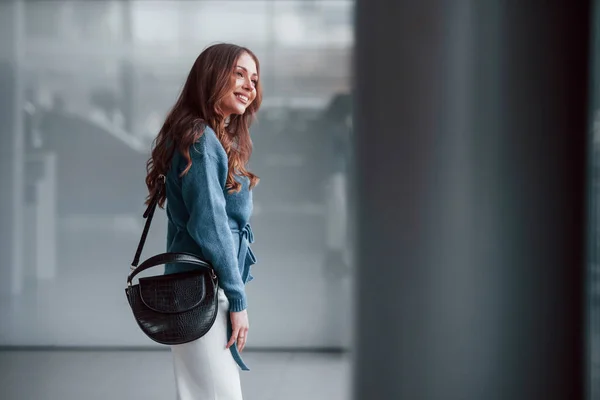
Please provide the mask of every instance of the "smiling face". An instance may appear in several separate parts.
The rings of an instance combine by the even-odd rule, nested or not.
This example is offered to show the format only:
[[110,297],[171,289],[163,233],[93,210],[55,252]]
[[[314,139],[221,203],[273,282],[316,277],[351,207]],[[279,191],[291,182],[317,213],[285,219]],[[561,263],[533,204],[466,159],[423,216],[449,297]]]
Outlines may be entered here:
[[253,58],[247,53],[243,53],[237,60],[233,70],[233,86],[231,90],[222,101],[221,108],[225,118],[233,114],[244,114],[247,108],[254,100],[257,94],[256,90],[258,82],[258,76],[256,64]]

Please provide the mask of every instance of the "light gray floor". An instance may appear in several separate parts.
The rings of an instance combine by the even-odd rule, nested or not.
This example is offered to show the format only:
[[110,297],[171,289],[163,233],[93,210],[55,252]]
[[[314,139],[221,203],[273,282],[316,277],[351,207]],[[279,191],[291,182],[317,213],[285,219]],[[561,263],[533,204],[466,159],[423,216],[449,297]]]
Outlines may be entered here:
[[[0,399],[5,400],[106,400],[174,400],[174,385],[170,353],[166,351],[0,351]],[[348,354],[298,353],[273,353],[247,352],[244,357],[252,371],[241,373],[245,400],[350,400],[351,361]]]

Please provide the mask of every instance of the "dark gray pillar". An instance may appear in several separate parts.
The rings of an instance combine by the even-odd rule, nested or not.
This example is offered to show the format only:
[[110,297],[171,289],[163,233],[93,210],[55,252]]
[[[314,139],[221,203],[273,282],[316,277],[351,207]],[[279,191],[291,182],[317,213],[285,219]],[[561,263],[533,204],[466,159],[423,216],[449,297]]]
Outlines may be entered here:
[[22,247],[22,218],[24,171],[24,154],[22,99],[23,94],[21,73],[19,69],[19,59],[23,44],[20,38],[22,29],[20,25],[23,18],[23,2],[15,0],[0,1],[0,178],[0,295],[17,294],[21,289]]
[[587,310],[588,358],[587,369],[589,382],[588,387],[588,399],[595,399],[600,398],[600,369],[597,364],[600,359],[600,228],[600,0],[593,0],[593,34],[590,46],[592,50],[590,66],[591,67],[590,100],[589,110],[590,132],[589,139],[590,143],[588,151],[589,157],[589,172],[588,176],[589,194],[588,211],[589,215],[588,230],[588,268],[587,275],[588,299]]
[[356,0],[356,124],[357,268],[357,340],[354,364],[355,399],[485,400],[582,399],[584,391],[583,273],[585,258],[585,167],[589,26],[589,5],[585,2],[402,1]]

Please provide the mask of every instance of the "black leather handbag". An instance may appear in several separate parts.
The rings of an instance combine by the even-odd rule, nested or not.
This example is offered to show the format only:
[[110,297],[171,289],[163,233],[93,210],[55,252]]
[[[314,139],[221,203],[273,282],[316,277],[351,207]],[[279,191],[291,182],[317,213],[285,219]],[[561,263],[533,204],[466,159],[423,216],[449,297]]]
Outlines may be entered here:
[[[143,332],[153,341],[167,345],[176,345],[193,341],[205,335],[213,325],[218,313],[218,280],[211,265],[191,253],[162,253],[146,259],[141,265],[137,266],[160,195],[165,188],[166,178],[162,175],[157,183],[159,187],[144,214],[146,222],[131,268],[132,272],[127,278],[126,296],[136,321]],[[169,263],[187,264],[196,267],[192,271],[138,278],[138,284],[132,284],[133,278],[144,270]]]

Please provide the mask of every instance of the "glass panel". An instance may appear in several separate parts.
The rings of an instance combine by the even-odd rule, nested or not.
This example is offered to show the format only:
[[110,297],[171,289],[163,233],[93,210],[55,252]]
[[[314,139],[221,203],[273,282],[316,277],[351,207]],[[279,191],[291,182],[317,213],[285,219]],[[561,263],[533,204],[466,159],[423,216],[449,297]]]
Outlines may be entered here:
[[[253,249],[258,258],[248,290],[252,306],[253,347],[331,348],[349,346],[351,262],[347,241],[346,169],[350,129],[350,62],[352,50],[352,1],[336,1],[108,1],[82,2],[66,1],[25,2],[24,20],[19,22],[27,33],[22,64],[27,148],[25,169],[27,173],[24,236],[28,241],[23,266],[15,266],[24,289],[0,304],[0,340],[0,345],[116,346],[153,346],[135,324],[124,295],[125,279],[143,227],[145,165],[152,142],[201,49],[217,41],[229,41],[250,47],[260,58],[265,100],[252,131],[255,148],[250,167],[262,180],[255,193],[255,211],[252,221],[256,239]],[[165,250],[165,213],[160,210],[155,217],[142,259]]]

